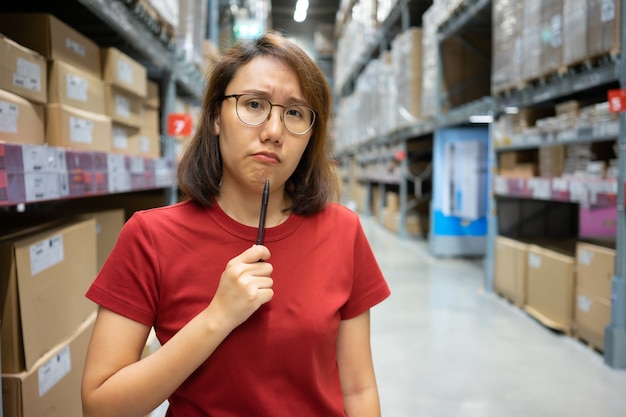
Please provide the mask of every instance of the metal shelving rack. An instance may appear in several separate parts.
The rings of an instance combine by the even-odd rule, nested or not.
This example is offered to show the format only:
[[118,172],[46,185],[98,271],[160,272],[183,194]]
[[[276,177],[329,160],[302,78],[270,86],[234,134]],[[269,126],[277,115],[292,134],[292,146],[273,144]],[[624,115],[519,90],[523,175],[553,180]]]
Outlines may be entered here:
[[[161,115],[173,112],[175,96],[180,96],[196,102],[200,101],[204,84],[204,77],[199,68],[184,59],[180,50],[176,47],[173,33],[168,33],[136,3],[129,0],[68,0],[42,3],[30,0],[0,5],[0,12],[34,12],[51,13],[103,47],[114,46],[146,67],[149,79],[159,82],[161,95]],[[168,179],[159,181],[149,181],[141,187],[130,187],[127,191],[134,191],[150,189],[164,190],[164,204],[170,204],[176,201],[178,192],[174,177],[170,175]],[[158,176],[158,170],[170,170],[171,175],[175,168],[175,147],[173,138],[163,135],[161,141],[163,156],[160,160],[156,160],[157,172],[147,172],[148,176]],[[49,201],[45,199],[35,201],[11,200],[0,202],[2,206],[20,206],[22,210],[25,204]],[[99,190],[95,194],[91,192],[70,196],[74,198],[86,197],[98,194],[115,193],[115,190]],[[161,117],[162,132],[166,132],[166,117]],[[133,160],[126,164],[132,166]],[[62,200],[69,196],[61,196]]]
[[[497,233],[496,194],[550,201],[587,202],[591,201],[617,205],[618,213],[617,231],[616,268],[612,284],[611,323],[605,328],[605,343],[604,358],[607,365],[616,368],[626,368],[626,208],[625,204],[626,178],[626,114],[621,113],[619,123],[603,123],[589,127],[563,131],[549,137],[542,135],[527,139],[525,144],[494,148],[493,140],[489,142],[487,171],[493,174],[499,152],[526,149],[535,149],[545,144],[605,141],[614,138],[618,139],[619,176],[616,185],[609,183],[603,188],[597,184],[590,188],[584,183],[579,184],[577,195],[567,194],[560,188],[540,179],[525,181],[499,179],[490,174],[488,193],[489,197],[487,243],[485,259],[485,289],[491,291],[493,284],[493,245]],[[338,157],[357,157],[366,162],[375,161],[379,158],[391,158],[390,154],[376,157],[367,155],[371,149],[392,144],[403,144],[405,151],[408,138],[431,135],[438,128],[467,124],[469,115],[502,115],[508,107],[529,107],[617,82],[622,86],[626,86],[626,59],[614,58],[582,71],[567,73],[546,81],[495,96],[487,96],[442,113],[440,109],[432,120],[417,123],[413,126],[398,132],[373,138],[358,145],[339,150]],[[459,11],[440,27],[437,35],[439,44],[461,30],[477,16],[492,6],[492,0],[468,0]],[[395,24],[388,20],[381,28],[376,40],[367,50],[352,70],[348,79],[337,91],[343,96],[349,93],[367,62],[385,45],[387,31]],[[405,177],[399,180],[401,207],[402,214],[406,216],[407,204],[406,199],[409,180]],[[400,1],[389,18],[397,20],[406,12],[407,2]],[[622,34],[620,57],[626,57],[626,30]],[[622,22],[626,21],[626,0],[621,0]],[[375,178],[367,178],[369,194]],[[400,230],[400,236],[406,236],[406,230]]]
[[[495,196],[509,196],[556,202],[616,204],[618,211],[615,275],[612,282],[612,291],[611,322],[605,329],[604,361],[609,366],[616,368],[626,368],[626,255],[626,215],[624,203],[624,190],[626,167],[626,118],[622,112],[619,123],[612,122],[602,123],[587,127],[561,131],[553,135],[537,135],[525,138],[525,143],[490,148],[489,159],[489,167],[495,167],[498,152],[538,148],[546,145],[597,142],[617,139],[619,151],[619,173],[617,182],[607,181],[590,184],[583,181],[577,182],[575,187],[561,179],[553,180],[545,178],[518,179],[494,178],[490,181],[490,200],[488,228],[488,248],[484,286],[491,291],[493,287],[493,249],[494,241],[498,233],[497,204]],[[578,72],[566,73],[543,82],[494,97],[494,113],[502,115],[507,107],[531,107],[560,98],[618,82],[621,87],[626,86],[626,62],[623,58],[626,54],[626,31],[622,31],[620,58],[607,59],[595,67],[585,68]],[[621,0],[622,20],[626,17],[626,1]],[[570,191],[576,189],[575,193]]]

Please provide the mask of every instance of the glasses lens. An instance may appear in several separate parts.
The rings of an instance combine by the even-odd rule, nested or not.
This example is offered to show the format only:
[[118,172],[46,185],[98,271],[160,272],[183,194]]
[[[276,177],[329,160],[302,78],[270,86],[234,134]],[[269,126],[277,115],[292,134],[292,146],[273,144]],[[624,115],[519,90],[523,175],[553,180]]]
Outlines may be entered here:
[[251,95],[241,95],[237,101],[237,105],[236,109],[238,116],[243,123],[254,126],[260,125],[265,122],[271,110],[271,105],[269,101],[263,97]]
[[311,128],[314,122],[315,115],[312,109],[305,106],[297,105],[291,105],[284,108],[283,118],[286,129],[293,134],[304,134]]

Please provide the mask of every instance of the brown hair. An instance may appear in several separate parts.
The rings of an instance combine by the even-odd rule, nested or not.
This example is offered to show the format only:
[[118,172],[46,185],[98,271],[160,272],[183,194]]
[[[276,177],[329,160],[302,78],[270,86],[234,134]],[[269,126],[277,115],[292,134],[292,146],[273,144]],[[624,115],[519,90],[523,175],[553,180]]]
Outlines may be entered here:
[[326,203],[338,197],[338,185],[331,157],[331,148],[328,136],[329,124],[332,108],[330,88],[322,72],[309,56],[291,41],[276,33],[267,33],[253,41],[242,42],[227,51],[210,75],[204,94],[199,125],[178,166],[178,185],[183,192],[200,205],[209,206],[214,205],[214,197],[219,194],[222,168],[218,137],[213,133],[213,126],[219,114],[226,88],[239,69],[256,57],[267,55],[279,58],[288,64],[296,73],[306,101],[317,113],[314,127],[308,144],[297,167],[286,183],[285,190],[292,202],[291,210],[295,213],[305,215],[315,213],[324,207]]

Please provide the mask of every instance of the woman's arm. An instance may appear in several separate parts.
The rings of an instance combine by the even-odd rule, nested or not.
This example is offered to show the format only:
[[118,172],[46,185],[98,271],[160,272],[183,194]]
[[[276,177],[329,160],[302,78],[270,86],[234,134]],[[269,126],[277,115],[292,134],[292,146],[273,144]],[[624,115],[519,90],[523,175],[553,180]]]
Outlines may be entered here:
[[343,394],[345,411],[348,417],[380,417],[380,406],[378,392],[372,358],[370,340],[370,315],[369,310],[354,318],[342,321],[339,328],[337,347],[337,359]]
[[104,308],[100,309],[91,338],[86,360],[82,384],[83,416],[88,417],[143,417],[162,403],[208,358],[233,329],[243,322],[262,305],[273,297],[271,273],[272,265],[266,262],[257,262],[270,258],[269,250],[263,246],[254,246],[229,262],[221,278],[215,295],[209,306],[192,319],[165,344],[146,358],[140,359],[150,328]]

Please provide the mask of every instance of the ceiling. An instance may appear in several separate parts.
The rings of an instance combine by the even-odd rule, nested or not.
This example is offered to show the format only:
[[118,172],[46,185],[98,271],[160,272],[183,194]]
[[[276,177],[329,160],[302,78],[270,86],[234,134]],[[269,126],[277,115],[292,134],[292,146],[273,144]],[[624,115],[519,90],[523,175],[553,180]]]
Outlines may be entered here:
[[297,39],[305,44],[305,46],[312,46],[314,34],[317,29],[319,24],[326,24],[334,26],[337,12],[340,0],[309,0],[309,7],[306,21],[299,23],[294,21],[293,16],[296,0],[271,0],[271,20],[270,25],[272,28],[284,33],[289,36]]

